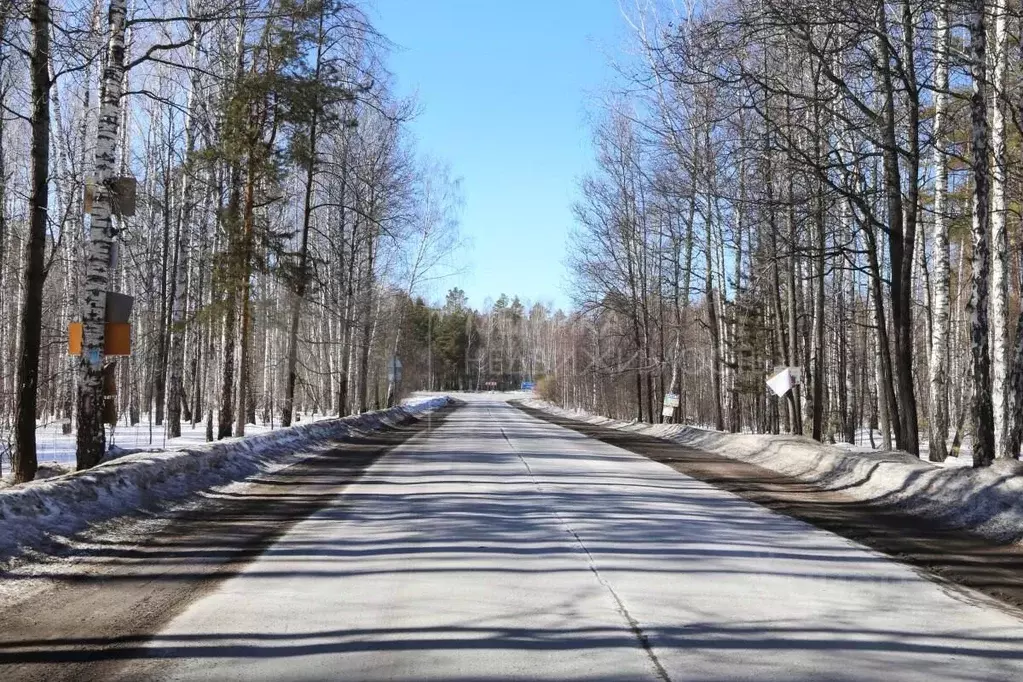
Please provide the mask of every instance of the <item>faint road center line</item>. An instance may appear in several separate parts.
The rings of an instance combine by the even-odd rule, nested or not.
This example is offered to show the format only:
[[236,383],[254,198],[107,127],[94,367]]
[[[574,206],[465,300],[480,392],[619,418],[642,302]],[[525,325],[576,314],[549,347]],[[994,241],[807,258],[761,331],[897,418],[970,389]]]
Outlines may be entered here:
[[[578,534],[558,512],[556,508],[551,508],[550,511],[561,525],[565,531],[572,535],[577,545],[586,556],[588,567],[600,583],[610,594],[616,605],[616,609],[626,622],[652,664],[659,679],[663,682],[671,682],[671,678],[659,660],[647,636],[638,622],[630,613],[624,602],[609,582],[600,572],[592,555]],[[537,491],[543,493],[542,487],[533,472],[528,462],[514,445],[503,427],[499,427],[502,435],[509,446],[519,459],[525,468],[529,477]]]

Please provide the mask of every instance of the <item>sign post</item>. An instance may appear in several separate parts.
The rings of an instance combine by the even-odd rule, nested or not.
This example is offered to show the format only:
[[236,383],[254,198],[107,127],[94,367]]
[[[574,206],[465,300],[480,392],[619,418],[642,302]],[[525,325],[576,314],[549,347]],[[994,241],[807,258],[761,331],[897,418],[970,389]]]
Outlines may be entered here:
[[781,368],[776,368],[776,373],[766,380],[767,385],[777,396],[781,397],[785,395],[794,387],[800,384],[801,378],[801,368],[797,367],[783,367]]
[[401,382],[402,370],[402,364],[400,360],[397,356],[392,356],[388,366],[388,381],[396,385]]
[[679,407],[680,403],[680,398],[679,394],[671,393],[665,394],[662,410],[662,417],[671,417],[674,415],[675,409]]

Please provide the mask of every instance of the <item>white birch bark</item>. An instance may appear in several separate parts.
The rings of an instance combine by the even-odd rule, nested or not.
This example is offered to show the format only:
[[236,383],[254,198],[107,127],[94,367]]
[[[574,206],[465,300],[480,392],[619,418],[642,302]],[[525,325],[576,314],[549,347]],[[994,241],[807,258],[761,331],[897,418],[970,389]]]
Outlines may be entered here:
[[938,11],[936,36],[938,54],[935,74],[934,157],[935,177],[932,231],[932,320],[931,351],[928,371],[930,416],[929,423],[929,460],[937,462],[944,461],[947,456],[948,410],[949,306],[949,245],[946,213],[948,170],[945,143],[945,121],[947,113],[948,97],[945,91],[948,87],[948,5],[943,1]]
[[991,139],[992,166],[991,171],[991,287],[989,316],[991,325],[991,385],[995,456],[1004,457],[1008,455],[1005,448],[1008,431],[1007,395],[1008,361],[1008,305],[1009,259],[1006,223],[1006,194],[1005,189],[1007,176],[1005,96],[1007,59],[1006,0],[993,0],[992,86],[993,96]]
[[107,184],[113,176],[117,161],[117,144],[121,114],[121,91],[124,72],[123,64],[125,48],[125,0],[110,0],[108,14],[108,40],[106,64],[103,77],[95,153],[93,202],[85,257],[86,261],[82,311],[83,335],[78,403],[77,463],[80,470],[98,464],[105,450],[105,433],[102,421],[104,344],[106,307],[106,295],[110,285],[112,252],[115,238],[111,217],[111,194]]

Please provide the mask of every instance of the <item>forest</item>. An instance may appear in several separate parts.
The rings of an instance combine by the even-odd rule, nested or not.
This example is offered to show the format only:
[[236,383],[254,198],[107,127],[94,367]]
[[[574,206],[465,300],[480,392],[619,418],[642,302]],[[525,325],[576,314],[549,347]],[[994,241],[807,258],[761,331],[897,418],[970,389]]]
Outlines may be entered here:
[[[797,0],[715,0],[689,4],[636,1],[623,9],[632,30],[634,61],[621,60],[622,86],[605,97],[594,131],[596,170],[582,181],[575,209],[577,224],[568,256],[579,310],[568,323],[560,369],[551,397],[592,411],[644,421],[660,420],[662,395],[681,395],[672,419],[731,431],[792,432],[828,442],[851,441],[859,429],[870,428],[872,445],[943,460],[970,442],[974,466],[987,466],[996,458],[1018,458],[1023,424],[1023,327],[1021,316],[1020,160],[1023,111],[1020,5],[1003,0],[840,2]],[[783,366],[801,368],[802,382],[780,399],[767,390],[764,379]]]
[[[77,468],[91,467],[104,456],[110,426],[147,420],[174,439],[185,428],[205,428],[207,440],[241,435],[258,420],[287,426],[298,413],[348,414],[395,402],[396,382],[388,382],[387,360],[402,341],[398,331],[421,287],[450,271],[459,245],[461,186],[443,162],[420,153],[407,127],[419,105],[396,95],[385,61],[391,47],[357,4],[340,0],[172,0],[150,4],[117,0],[1,0],[0,22],[0,435],[16,481],[32,480],[37,467],[36,434],[55,427],[75,436]],[[125,322],[130,324],[130,351],[110,345]],[[72,323],[79,323],[77,353],[71,356]]]
[[[823,442],[853,441],[866,431],[873,447],[906,451],[939,462],[966,450],[977,467],[1019,455],[1023,417],[1023,235],[1020,228],[1020,156],[1023,151],[1023,9],[1004,0],[909,0],[878,2],[786,0],[621,3],[630,38],[611,63],[617,75],[592,110],[594,168],[578,183],[565,259],[574,305],[568,312],[503,294],[476,310],[458,287],[436,304],[430,298],[460,266],[462,184],[443,162],[419,152],[409,128],[419,104],[397,95],[386,63],[390,44],[357,4],[343,0],[175,0],[147,4],[120,0],[0,0],[0,443],[17,482],[35,477],[37,433],[55,427],[75,437],[79,469],[101,460],[111,425],[147,422],[174,439],[184,428],[203,428],[207,440],[244,435],[249,424],[287,425],[304,415],[356,413],[391,404],[414,390],[506,390],[534,380],[542,397],[565,406],[646,422],[667,420],[738,432],[803,434]],[[130,304],[130,355],[107,347],[126,299]],[[801,382],[780,398],[764,380],[784,367],[799,368]],[[661,412],[666,394],[680,396],[669,417]],[[76,323],[80,349],[68,354]]]
[[[866,429],[872,447],[910,452],[940,462],[969,446],[975,466],[988,466],[995,458],[1018,458],[1023,424],[1023,267],[1020,166],[1023,117],[1021,7],[1000,0],[901,2],[723,1],[687,4],[637,0],[622,6],[633,39],[623,52],[637,57],[615,61],[621,86],[609,89],[595,114],[593,145],[596,170],[581,180],[574,209],[576,222],[566,256],[577,310],[567,315],[532,309],[520,332],[545,399],[595,413],[647,422],[672,421],[731,431],[804,434],[822,442],[853,441]],[[799,368],[802,382],[779,399],[764,380],[784,366]],[[665,394],[678,394],[680,404],[665,418],[661,408]]]

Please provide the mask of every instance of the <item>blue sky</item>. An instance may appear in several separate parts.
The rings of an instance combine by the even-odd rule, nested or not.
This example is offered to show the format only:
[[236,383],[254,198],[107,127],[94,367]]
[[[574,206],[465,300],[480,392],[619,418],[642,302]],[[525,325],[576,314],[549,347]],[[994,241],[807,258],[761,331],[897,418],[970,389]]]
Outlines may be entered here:
[[369,0],[370,17],[379,31],[397,45],[388,62],[400,94],[417,93],[422,113],[411,125],[421,151],[449,163],[455,176],[463,178],[465,201],[461,227],[470,244],[466,251],[468,269],[441,287],[461,286],[475,307],[503,293],[568,308],[564,259],[577,180],[593,166],[588,113],[614,76],[607,55],[624,41],[628,33],[616,0]]

